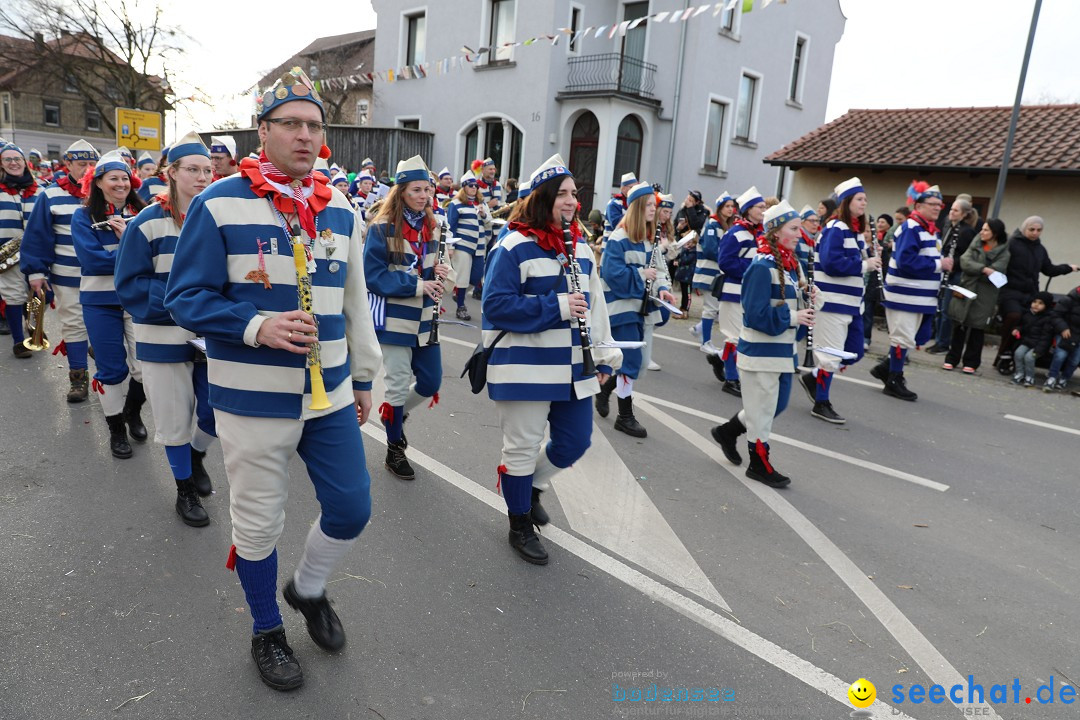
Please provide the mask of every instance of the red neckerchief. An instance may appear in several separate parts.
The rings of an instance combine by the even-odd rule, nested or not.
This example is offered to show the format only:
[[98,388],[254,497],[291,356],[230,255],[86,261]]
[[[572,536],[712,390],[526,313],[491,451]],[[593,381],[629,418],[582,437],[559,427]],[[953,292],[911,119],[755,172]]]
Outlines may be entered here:
[[934,223],[929,221],[918,212],[913,210],[910,217],[916,221],[921,227],[931,234],[938,234],[938,229]]
[[[287,197],[267,181],[291,186],[292,179],[278,171],[263,154],[259,160],[244,158],[240,164],[240,173],[250,181],[252,192],[259,197],[270,197],[276,209],[284,215],[296,212],[302,227],[313,240],[316,236],[314,217],[328,205],[332,197],[331,190],[328,185],[329,180],[321,173],[309,173],[302,181],[302,186],[313,185],[314,193],[306,199],[297,200],[295,195]],[[300,187],[296,187],[295,192],[300,193]]]
[[417,267],[419,275],[423,273],[423,258],[426,253],[426,245],[430,238],[431,231],[426,221],[422,226],[421,232],[414,229],[407,223],[402,221],[402,231],[404,239],[408,242],[415,255],[419,258]]
[[496,183],[497,185],[497,180],[491,185],[489,185],[481,178],[477,180],[477,182],[479,187],[483,189],[493,188]]
[[751,232],[756,237],[762,233],[762,225],[754,225],[749,222],[749,220],[740,217],[733,222],[733,226],[738,225]]
[[56,181],[57,185],[74,197],[81,199],[85,197],[82,186],[79,184],[73,182],[68,174],[62,174]]
[[[169,196],[167,192],[162,192],[155,196],[154,196],[152,200],[160,205],[165,215],[172,216],[172,208],[169,200]],[[181,220],[181,224],[186,217],[186,213],[181,213],[180,216]]]
[[857,234],[861,234],[862,230],[862,219],[858,217],[854,217],[852,220],[850,229]]
[[[542,229],[536,228],[519,221],[509,223],[509,232],[519,232],[524,235],[535,238],[537,245],[542,248],[564,258],[566,253],[563,233],[561,228],[554,224]],[[579,228],[576,223],[572,223],[570,228],[572,240],[573,251],[576,257],[576,244],[582,237]],[[560,259],[564,264],[566,260]]]
[[802,237],[804,242],[811,248],[815,248],[815,240],[809,236],[807,232],[802,228],[800,228],[800,233]]
[[[788,271],[794,271],[798,266],[798,261],[793,252],[777,244],[776,249],[780,257],[783,268]],[[765,235],[758,235],[756,239],[758,252],[772,256],[773,254],[773,248],[767,240]]]
[[37,183],[35,182],[24,188],[19,188],[11,186],[5,183],[0,183],[0,190],[8,194],[21,197],[24,201],[33,198],[37,191],[38,187]]
[[628,208],[626,197],[620,193],[617,193],[612,196],[613,199],[617,199],[621,202],[624,209]]
[[357,190],[355,197],[360,200],[364,200],[368,197],[368,193],[364,193],[363,191]]

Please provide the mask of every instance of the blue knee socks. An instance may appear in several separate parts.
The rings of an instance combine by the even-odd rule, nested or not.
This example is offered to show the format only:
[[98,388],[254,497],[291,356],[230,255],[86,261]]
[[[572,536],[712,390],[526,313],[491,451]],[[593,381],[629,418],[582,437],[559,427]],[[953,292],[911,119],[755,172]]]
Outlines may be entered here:
[[465,302],[466,288],[457,288],[454,292],[455,299],[458,307],[462,307],[465,306]]
[[519,515],[529,513],[531,509],[533,474],[522,476],[514,476],[502,472],[501,477],[501,490],[510,514]]
[[253,618],[253,633],[257,634],[282,626],[283,622],[276,597],[277,590],[278,564],[276,548],[267,558],[259,561],[250,561],[237,556],[235,569],[245,593],[246,599]]
[[387,442],[396,444],[401,441],[403,433],[402,422],[403,424],[404,406],[384,406],[390,410],[388,414],[384,409],[382,418],[387,434]]
[[70,370],[84,370],[88,368],[88,341],[69,342],[65,341],[65,345],[67,352],[68,364]]
[[711,342],[711,335],[714,322],[713,320],[703,318],[701,322],[701,335],[703,344],[706,343]]
[[25,338],[23,323],[23,311],[25,306],[22,304],[15,305],[10,303],[6,305],[5,314],[10,330],[12,340],[14,345],[22,344]]
[[725,346],[725,351],[723,358],[726,380],[731,381],[735,381],[739,380],[739,375],[737,367],[737,352],[734,345],[730,343]]
[[833,377],[832,373],[820,369],[815,373],[816,379],[816,393],[815,398],[816,402],[829,402],[829,391]]
[[191,451],[190,443],[176,446],[165,446],[166,455],[175,480],[180,481],[190,480],[192,476]]
[[889,371],[892,373],[903,373],[905,360],[908,351],[897,346],[892,346],[889,352]]

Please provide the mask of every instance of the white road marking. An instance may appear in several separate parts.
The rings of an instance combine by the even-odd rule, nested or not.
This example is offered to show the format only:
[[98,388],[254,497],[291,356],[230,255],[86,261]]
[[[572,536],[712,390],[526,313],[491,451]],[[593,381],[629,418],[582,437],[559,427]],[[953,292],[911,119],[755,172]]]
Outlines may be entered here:
[[[842,454],[791,438],[773,433],[771,440],[798,448],[816,454],[853,465],[868,470],[909,482],[941,492],[947,491],[950,486],[919,476],[911,474],[858,458]],[[726,422],[728,418],[724,418],[661,398],[635,392],[635,398],[655,405],[669,408],[716,423]]]
[[701,343],[700,341],[690,340],[669,336],[665,334],[658,333],[654,331],[654,338],[658,338],[669,341],[690,346],[696,348],[700,348]]
[[[736,472],[716,445],[674,418],[646,402],[641,395],[637,395],[639,407],[695,446],[738,480],[772,510],[807,543],[879,620],[889,633],[899,642],[933,682],[948,688],[957,684],[965,685],[966,680],[868,577],[826,536],[779,493]],[[988,704],[952,703],[960,710],[970,707],[987,708],[977,713],[985,717],[999,717]]]
[[1080,435],[1080,430],[1070,428],[1023,417],[1007,414],[1003,418],[1045,428],[1051,429],[1070,434]]
[[[543,529],[544,541],[559,547],[655,601],[659,602],[737,646],[746,650],[812,688],[849,707],[847,692],[851,682],[836,677],[714,611],[664,585],[550,524]],[[498,495],[411,446],[408,452],[412,461],[505,516],[505,503]],[[878,699],[871,708],[879,711],[880,716],[908,720],[912,718]],[[381,443],[385,443],[385,433],[370,421],[361,428],[364,433]]]

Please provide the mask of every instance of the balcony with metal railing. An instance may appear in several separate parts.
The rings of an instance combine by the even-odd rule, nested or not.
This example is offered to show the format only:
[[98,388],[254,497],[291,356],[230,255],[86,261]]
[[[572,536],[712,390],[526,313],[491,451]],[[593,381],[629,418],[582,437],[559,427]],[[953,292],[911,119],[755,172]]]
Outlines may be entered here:
[[657,66],[634,57],[619,53],[602,53],[568,58],[568,79],[564,90],[558,93],[557,99],[618,96],[652,106],[659,106],[661,101],[653,96]]

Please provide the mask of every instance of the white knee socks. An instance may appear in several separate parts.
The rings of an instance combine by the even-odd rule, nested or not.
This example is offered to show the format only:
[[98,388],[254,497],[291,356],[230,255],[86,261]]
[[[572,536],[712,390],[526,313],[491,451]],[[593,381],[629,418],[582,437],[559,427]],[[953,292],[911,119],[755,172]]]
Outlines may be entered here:
[[304,551],[293,577],[296,591],[299,596],[305,598],[318,598],[324,593],[327,579],[337,564],[357,539],[342,540],[331,538],[322,531],[319,517],[313,525],[307,536]]

